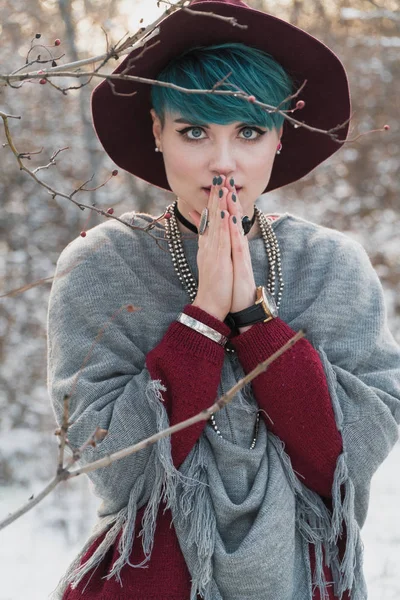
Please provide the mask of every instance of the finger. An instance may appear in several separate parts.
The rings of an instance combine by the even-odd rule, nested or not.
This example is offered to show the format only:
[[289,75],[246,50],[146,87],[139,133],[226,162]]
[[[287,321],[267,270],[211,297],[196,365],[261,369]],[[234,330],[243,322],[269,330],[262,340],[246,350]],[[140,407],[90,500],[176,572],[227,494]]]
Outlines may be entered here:
[[243,282],[250,281],[254,282],[253,270],[249,246],[248,240],[242,233],[242,227],[236,216],[237,215],[232,215],[229,220],[231,239],[231,244],[232,260],[234,271],[234,277]]
[[[224,185],[225,181],[223,176],[219,176],[213,179],[210,197],[209,222],[210,238],[217,240],[219,237],[222,224],[221,221],[221,211],[227,212],[227,199],[226,199],[228,191]],[[229,227],[225,227],[226,232],[229,238]]]
[[237,192],[233,189],[233,190],[229,191],[227,195],[227,207],[231,215],[236,215],[238,222],[242,223],[243,213],[243,209],[240,202]]
[[[225,179],[220,176],[213,178],[212,182],[207,207],[208,211],[208,221],[209,223],[202,235],[208,233],[207,238],[211,244],[211,239],[221,227],[221,211],[227,212],[227,196],[228,190],[224,187]],[[188,212],[188,214],[194,223],[197,229],[199,230],[201,218],[201,213],[195,210]],[[229,226],[225,227],[227,232],[229,232]]]
[[235,260],[243,261],[245,246],[246,242],[248,248],[248,243],[247,239],[244,241],[243,230],[241,222],[236,215],[230,215],[229,220],[229,227],[231,236],[232,256],[233,259],[235,254]]
[[210,223],[211,225],[211,216],[214,220],[217,214],[220,210],[219,206],[220,202],[220,190],[223,184],[223,179],[220,175],[213,178],[211,185],[211,189],[208,204]]
[[[209,225],[207,225],[203,235],[209,232],[211,222],[215,222],[215,217],[217,212],[218,204],[218,195],[217,197],[218,188],[217,187],[216,176],[211,184],[210,191],[206,208],[208,209],[208,217]],[[202,213],[195,210],[193,210],[188,213],[189,217],[193,220],[195,226],[199,230],[201,218]]]
[[[222,182],[220,186],[220,189],[218,193],[219,199],[219,209],[222,210],[226,211],[228,210],[227,203],[227,197],[229,192],[229,188],[226,182],[226,178],[222,176]],[[221,195],[221,190],[223,193],[222,197]]]
[[236,215],[237,219],[241,221],[244,215],[242,204],[241,204],[239,195],[236,189],[234,179],[230,177],[229,182],[227,179],[227,185],[229,192],[227,198],[227,207],[230,213]]
[[230,217],[229,213],[225,210],[221,210],[219,214],[220,225],[219,230],[218,248],[229,253],[229,257],[231,253],[230,225],[229,223]]

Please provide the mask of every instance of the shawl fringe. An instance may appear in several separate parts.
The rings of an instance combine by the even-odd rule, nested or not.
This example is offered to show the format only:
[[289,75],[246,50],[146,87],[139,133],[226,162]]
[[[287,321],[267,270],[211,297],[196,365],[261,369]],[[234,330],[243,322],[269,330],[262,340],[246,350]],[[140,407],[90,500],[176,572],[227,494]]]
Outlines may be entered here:
[[[148,472],[138,477],[130,493],[128,505],[116,514],[101,521],[52,594],[49,600],[60,600],[68,585],[75,589],[86,574],[99,565],[122,531],[118,546],[120,555],[104,578],[108,580],[115,576],[122,587],[121,570],[126,564],[135,568],[146,568],[152,552],[157,516],[161,500],[166,504],[164,511],[170,509],[175,516],[179,515],[180,523],[176,522],[177,529],[183,524],[189,527],[188,544],[196,547],[196,556],[192,576],[190,600],[196,600],[198,592],[205,600],[212,600],[213,578],[212,558],[214,553],[216,521],[208,489],[205,444],[209,443],[202,436],[186,460],[185,475],[174,467],[171,455],[171,442],[169,436],[155,443],[148,464],[152,471],[150,478]],[[332,491],[333,510],[332,515],[320,497],[303,485],[296,475],[281,440],[269,432],[268,437],[278,453],[290,486],[296,498],[296,524],[303,538],[315,547],[316,566],[312,578],[313,589],[319,588],[322,600],[327,600],[327,583],[323,569],[323,549],[326,563],[332,570],[334,590],[340,600],[345,590],[356,590],[361,577],[361,564],[357,564],[357,555],[361,548],[359,530],[354,514],[354,488],[349,476],[346,461],[346,454],[342,453],[337,462]],[[147,402],[155,413],[157,432],[167,428],[169,423],[161,392],[166,390],[158,380],[149,382],[145,393]],[[140,564],[133,564],[129,561],[134,541],[135,524],[138,508],[146,503],[140,534],[145,558]],[[80,561],[96,538],[112,524],[102,542],[91,557],[82,565]],[[343,523],[346,528],[346,545],[343,559],[339,560],[337,543],[343,532]],[[152,482],[152,488],[146,492],[146,480]]]
[[[347,465],[347,454],[342,452],[337,461],[332,489],[332,514],[328,509],[319,495],[306,487],[296,476],[289,457],[285,451],[283,442],[273,434],[269,434],[269,438],[280,456],[291,488],[296,498],[296,524],[303,538],[315,547],[315,570],[312,576],[313,590],[319,588],[321,599],[328,599],[327,587],[331,582],[327,582],[323,570],[323,557],[325,553],[325,564],[331,568],[335,595],[341,599],[346,590],[350,591],[351,598],[355,598],[356,591],[362,583],[362,546],[359,529],[354,512],[354,486],[349,476]],[[339,557],[338,542],[343,532],[343,523],[346,529],[346,542],[345,551],[341,561]]]
[[183,486],[179,500],[179,509],[183,524],[189,524],[189,533],[187,541],[188,545],[194,544],[196,548],[196,558],[193,570],[190,600],[196,600],[198,592],[206,600],[212,600],[211,594],[213,575],[212,559],[214,552],[216,525],[216,521],[211,499],[207,489],[208,485],[206,473],[207,469],[204,451],[204,444],[208,443],[201,437],[195,446],[188,472],[190,479],[201,485]]
[[[96,526],[79,554],[69,566],[65,574],[50,596],[50,600],[60,600],[68,586],[75,589],[88,572],[99,565],[115,542],[122,529],[122,534],[118,543],[119,558],[114,562],[110,571],[104,578],[108,580],[114,575],[122,588],[121,571],[126,564],[132,567],[139,568],[146,568],[146,564],[150,558],[153,545],[156,520],[160,503],[162,499],[167,503],[164,510],[176,505],[177,482],[187,479],[172,465],[170,437],[159,440],[154,446],[148,464],[153,471],[150,478],[149,473],[143,474],[138,477],[130,493],[128,504],[116,514],[103,518]],[[150,380],[145,391],[146,400],[155,413],[157,432],[169,427],[168,417],[163,404],[163,398],[161,392],[166,390],[159,380]],[[148,499],[142,521],[142,528],[138,536],[143,537],[142,543],[145,559],[139,564],[132,564],[129,559],[133,547],[136,517],[138,508],[146,503],[145,487],[147,477],[152,483],[151,491],[147,494]],[[82,564],[80,562],[93,543],[111,524],[112,526],[107,532],[103,541],[89,559]]]

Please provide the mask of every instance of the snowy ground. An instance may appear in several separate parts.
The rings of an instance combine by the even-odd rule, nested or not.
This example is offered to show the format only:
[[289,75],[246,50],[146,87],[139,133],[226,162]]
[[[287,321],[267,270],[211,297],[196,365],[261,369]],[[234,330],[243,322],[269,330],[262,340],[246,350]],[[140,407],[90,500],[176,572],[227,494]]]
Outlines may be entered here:
[[[95,519],[95,512],[98,501],[88,491],[86,479],[71,482],[55,490],[52,497],[47,499],[39,506],[0,533],[0,563],[2,567],[0,600],[46,600],[59,578],[82,544]],[[369,600],[400,600],[400,468],[400,444],[398,444],[376,474],[373,481],[368,519],[363,531],[363,538],[365,546],[365,569],[369,590]],[[26,500],[30,494],[39,490],[4,489],[0,490],[0,519]],[[70,524],[65,526],[65,514],[70,514]]]

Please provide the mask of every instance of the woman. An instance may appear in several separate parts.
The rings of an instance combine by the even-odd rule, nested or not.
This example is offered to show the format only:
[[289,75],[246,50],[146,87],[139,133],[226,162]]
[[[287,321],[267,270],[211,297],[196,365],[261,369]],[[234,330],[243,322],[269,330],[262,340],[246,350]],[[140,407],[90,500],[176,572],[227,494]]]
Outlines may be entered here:
[[[94,127],[107,153],[122,168],[159,187],[173,192],[177,198],[157,220],[146,214],[124,215],[122,219],[136,230],[111,220],[70,244],[60,256],[49,308],[49,385],[56,416],[61,421],[65,394],[70,395],[69,443],[80,447],[98,426],[109,431],[103,441],[83,452],[83,465],[147,437],[206,408],[301,329],[308,333],[206,423],[199,423],[88,476],[102,501],[96,528],[54,593],[54,598],[85,599],[242,600],[365,599],[367,595],[362,569],[360,529],[366,519],[370,478],[398,438],[400,415],[400,351],[387,328],[382,287],[363,248],[345,235],[288,214],[264,216],[255,204],[259,195],[301,178],[340,147],[332,137],[289,125],[281,113],[264,111],[253,102],[229,95],[189,94],[164,86],[115,81],[115,90],[105,81],[94,90],[92,100]],[[339,140],[346,140],[350,107],[347,76],[338,58],[318,40],[280,20],[232,1],[191,2],[193,14],[179,9],[160,22],[159,44],[132,52],[116,70],[192,89],[210,89],[230,73],[217,90],[240,90],[260,101],[287,110],[297,103],[288,99],[306,79],[300,121],[322,130],[335,128]]]

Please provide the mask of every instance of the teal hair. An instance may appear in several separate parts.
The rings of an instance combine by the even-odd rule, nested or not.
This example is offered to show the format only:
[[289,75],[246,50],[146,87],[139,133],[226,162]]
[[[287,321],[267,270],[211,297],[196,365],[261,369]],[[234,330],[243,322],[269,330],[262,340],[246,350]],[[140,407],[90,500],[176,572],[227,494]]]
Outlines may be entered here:
[[[167,66],[157,75],[157,80],[175,84],[185,88],[196,89],[210,89],[230,72],[229,78],[217,89],[226,90],[235,90],[227,82],[236,86],[248,94],[255,96],[257,100],[275,107],[294,92],[292,80],[280,64],[270,55],[260,50],[241,43],[224,43],[201,47],[191,48],[169,62]],[[269,113],[257,106],[236,97],[210,94],[189,94],[154,84],[151,89],[151,102],[164,127],[165,113],[179,113],[190,121],[200,125],[211,123],[224,125],[233,122],[238,121],[273,129],[279,129],[285,117],[276,113]],[[290,108],[290,100],[281,106],[281,110]]]

